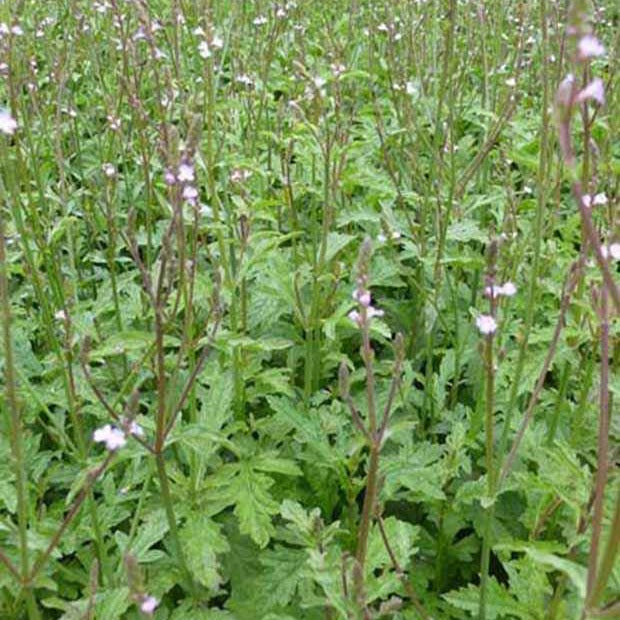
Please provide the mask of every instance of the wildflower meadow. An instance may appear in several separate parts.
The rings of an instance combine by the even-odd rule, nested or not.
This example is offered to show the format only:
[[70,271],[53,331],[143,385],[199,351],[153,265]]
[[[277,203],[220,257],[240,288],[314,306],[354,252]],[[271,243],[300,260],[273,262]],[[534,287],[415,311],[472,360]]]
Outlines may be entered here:
[[619,4],[603,0],[0,0],[0,620],[582,620],[620,617],[620,209]]

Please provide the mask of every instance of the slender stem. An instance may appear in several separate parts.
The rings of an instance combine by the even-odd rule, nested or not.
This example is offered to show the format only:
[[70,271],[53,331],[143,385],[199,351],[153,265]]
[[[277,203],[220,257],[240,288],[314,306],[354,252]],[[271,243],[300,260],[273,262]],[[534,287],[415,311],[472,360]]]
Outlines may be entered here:
[[536,404],[542,391],[547,374],[555,355],[560,336],[565,323],[565,318],[574,289],[581,278],[583,263],[583,256],[574,263],[569,273],[568,280],[564,286],[564,292],[562,296],[560,311],[551,342],[529,402],[526,412],[501,471],[499,482],[500,486],[509,474],[517,452],[526,430],[532,418]]
[[164,506],[171,536],[172,543],[179,567],[193,595],[197,595],[196,585],[187,564],[181,543],[178,531],[177,521],[173,505],[173,501],[166,469],[164,456],[162,452],[158,452],[155,456],[157,468],[157,472],[160,485],[161,496]]
[[364,572],[371,522],[374,511],[377,498],[379,465],[379,447],[376,442],[371,445],[365,494],[359,531],[356,553],[356,557],[359,567],[359,571],[356,586],[356,590],[358,594],[363,590]]
[[543,87],[541,107],[540,145],[537,180],[537,205],[533,246],[532,266],[530,276],[523,329],[514,377],[511,385],[502,432],[498,447],[498,453],[503,456],[507,445],[522,375],[528,348],[529,337],[533,323],[539,285],[540,261],[544,223],[545,207],[547,194],[546,187],[546,176],[549,164],[549,86],[548,82],[547,23],[547,5],[546,0],[541,0],[539,4],[541,28],[541,80]]
[[[485,371],[486,378],[485,387],[486,394],[485,399],[485,464],[487,476],[487,490],[488,500],[493,502],[495,491],[494,439],[494,389],[495,378],[493,349],[494,337],[492,333],[485,337],[484,349]],[[492,540],[492,523],[494,510],[492,504],[487,509],[485,529],[483,535],[483,543],[481,561],[480,594],[479,607],[479,620],[485,620],[486,616],[487,591],[488,587],[488,573]]]
[[603,285],[601,291],[601,306],[600,310],[601,330],[600,342],[601,350],[600,379],[600,402],[597,465],[593,511],[592,532],[588,567],[587,590],[587,598],[590,599],[596,583],[599,545],[602,528],[604,503],[604,493],[607,480],[609,465],[609,459],[608,455],[609,445],[609,336],[610,327],[609,323],[608,300],[607,287]]
[[[26,465],[24,457],[23,435],[21,413],[17,398],[17,392],[11,330],[11,315],[7,268],[4,214],[0,211],[0,299],[2,322],[2,336],[4,348],[4,366],[6,398],[10,412],[11,427],[10,438],[12,460],[15,468],[19,546],[21,580],[25,581],[29,571],[28,526],[28,498]],[[39,615],[30,584],[26,587],[26,596],[29,618],[33,620],[38,619]],[[4,562],[7,567],[12,566],[7,557]]]
[[430,620],[430,617],[422,605],[411,583],[399,562],[395,554],[389,541],[382,516],[378,515],[376,517],[378,526],[382,540],[387,551],[395,571],[398,577],[401,581],[419,616],[424,620]]
[[65,531],[77,514],[82,504],[87,497],[94,483],[98,479],[108,466],[114,457],[115,452],[109,452],[103,463],[89,474],[86,482],[82,489],[74,501],[44,552],[36,561],[26,579],[26,584],[31,584],[45,564],[47,560],[59,543]]
[[618,485],[614,514],[611,524],[609,538],[603,554],[597,574],[596,582],[589,595],[587,601],[587,607],[596,605],[603,594],[606,585],[612,572],[616,558],[620,549],[620,485]]

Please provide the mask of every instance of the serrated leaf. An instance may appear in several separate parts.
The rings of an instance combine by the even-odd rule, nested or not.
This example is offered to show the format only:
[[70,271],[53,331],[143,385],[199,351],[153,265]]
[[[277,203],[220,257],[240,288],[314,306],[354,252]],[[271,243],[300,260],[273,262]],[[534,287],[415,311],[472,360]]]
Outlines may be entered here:
[[180,529],[179,534],[189,569],[199,583],[212,590],[217,590],[223,579],[220,573],[220,565],[217,554],[228,552],[230,548],[226,539],[221,532],[221,526],[205,515],[190,513],[184,526]]
[[[488,620],[493,620],[497,618],[515,617],[524,620],[534,620],[534,617],[526,607],[512,597],[507,590],[500,585],[494,577],[490,577],[488,581],[486,616]],[[449,603],[455,607],[469,612],[473,615],[477,615],[479,608],[479,602],[480,596],[479,587],[470,584],[466,587],[443,595],[443,598]]]

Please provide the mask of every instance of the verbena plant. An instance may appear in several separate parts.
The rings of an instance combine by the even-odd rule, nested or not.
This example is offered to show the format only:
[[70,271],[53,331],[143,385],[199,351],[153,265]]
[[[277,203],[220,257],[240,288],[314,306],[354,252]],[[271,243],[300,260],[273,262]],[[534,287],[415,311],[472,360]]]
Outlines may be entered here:
[[612,3],[407,1],[291,2],[120,0],[36,2],[0,2],[0,300],[3,385],[0,478],[0,618],[253,620],[415,618],[545,619],[619,617],[620,488],[617,473],[618,342],[620,233],[617,203],[619,173],[617,84],[618,8]]

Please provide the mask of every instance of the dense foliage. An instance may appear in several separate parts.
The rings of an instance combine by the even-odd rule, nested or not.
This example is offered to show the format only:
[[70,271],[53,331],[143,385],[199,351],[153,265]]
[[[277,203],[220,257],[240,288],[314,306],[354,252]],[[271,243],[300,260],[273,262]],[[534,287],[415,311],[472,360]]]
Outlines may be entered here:
[[615,272],[620,228],[617,205],[620,157],[617,81],[618,6],[538,0],[482,2],[447,0],[249,2],[245,0],[55,0],[0,3],[0,237],[3,393],[0,444],[0,618],[266,620],[374,618],[519,619],[617,617],[620,593],[617,406],[620,390]]

